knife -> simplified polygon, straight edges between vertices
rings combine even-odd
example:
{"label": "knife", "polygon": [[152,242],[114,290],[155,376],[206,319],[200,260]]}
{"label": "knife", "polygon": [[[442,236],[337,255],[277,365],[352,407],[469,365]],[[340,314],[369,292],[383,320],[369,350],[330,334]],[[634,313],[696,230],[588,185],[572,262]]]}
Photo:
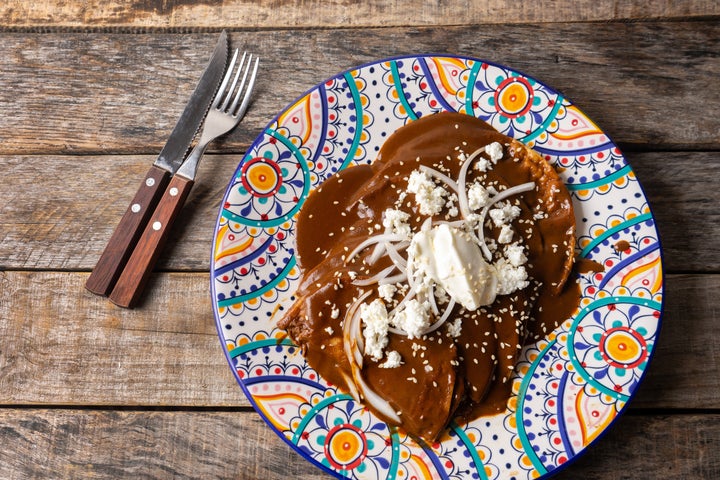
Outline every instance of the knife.
{"label": "knife", "polygon": [[110,239],[85,285],[86,289],[93,293],[105,296],[109,294],[123,269],[167,184],[182,163],[193,139],[204,119],[224,75],[228,54],[228,40],[226,31],[222,31],[210,60],[182,114],[165,145],[154,163],[149,170]]}

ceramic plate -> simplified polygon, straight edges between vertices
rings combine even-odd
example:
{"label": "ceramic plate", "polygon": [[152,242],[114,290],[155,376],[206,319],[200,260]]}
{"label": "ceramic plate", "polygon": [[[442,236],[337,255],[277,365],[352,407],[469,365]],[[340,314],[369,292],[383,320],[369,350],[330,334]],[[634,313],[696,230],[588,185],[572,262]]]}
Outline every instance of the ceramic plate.
{"label": "ceramic plate", "polygon": [[[527,479],[547,476],[575,458],[603,433],[624,409],[643,376],[654,348],[660,323],[663,293],[661,254],[654,218],[638,181],[619,149],[590,119],[560,93],[534,79],[506,67],[474,58],[447,56],[415,56],[382,60],[340,74],[313,88],[277,116],[254,142],[230,180],[216,224],[211,271],[213,307],[219,333],[231,368],[250,402],[273,430],[305,458],[326,471],[342,477],[377,479]],[[278,315],[293,301],[300,274],[294,255],[294,220],[309,192],[338,170],[371,162],[390,133],[419,117],[442,111],[461,112],[481,118],[503,133],[528,144],[556,166],[571,193],[577,218],[577,255],[603,264],[604,272],[581,275],[582,299],[577,313],[542,340],[523,349],[513,382],[513,393],[503,414],[478,419],[466,425],[452,424],[444,440],[431,444],[419,443],[374,417],[350,396],[328,384],[305,363],[297,348],[275,327]]]}

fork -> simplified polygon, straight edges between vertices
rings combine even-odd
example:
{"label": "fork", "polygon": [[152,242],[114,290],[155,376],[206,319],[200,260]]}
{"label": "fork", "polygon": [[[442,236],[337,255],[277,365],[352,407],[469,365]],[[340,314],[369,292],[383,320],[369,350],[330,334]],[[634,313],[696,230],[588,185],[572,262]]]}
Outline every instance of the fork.
{"label": "fork", "polygon": [[[233,57],[205,120],[199,141],[170,181],[138,243],[130,257],[109,297],[112,302],[119,306],[129,308],[135,305],[140,296],[167,238],[170,228],[181,209],[193,185],[200,161],[209,143],[232,130],[240,122],[248,108],[258,69],[259,59],[244,53],[233,76],[239,51],[235,50]],[[231,78],[232,82],[228,88]]]}

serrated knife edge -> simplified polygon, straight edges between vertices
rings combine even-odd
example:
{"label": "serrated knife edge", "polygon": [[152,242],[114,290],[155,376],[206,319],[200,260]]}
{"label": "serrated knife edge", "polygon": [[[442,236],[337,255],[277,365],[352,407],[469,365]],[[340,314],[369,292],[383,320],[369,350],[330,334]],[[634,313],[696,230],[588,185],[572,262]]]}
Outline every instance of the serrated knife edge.
{"label": "serrated knife edge", "polygon": [[226,69],[229,49],[227,32],[223,29],[209,62],[166,143],[153,165],[174,174],[182,163],[197,133],[200,129],[209,110],[212,101],[216,94]]}

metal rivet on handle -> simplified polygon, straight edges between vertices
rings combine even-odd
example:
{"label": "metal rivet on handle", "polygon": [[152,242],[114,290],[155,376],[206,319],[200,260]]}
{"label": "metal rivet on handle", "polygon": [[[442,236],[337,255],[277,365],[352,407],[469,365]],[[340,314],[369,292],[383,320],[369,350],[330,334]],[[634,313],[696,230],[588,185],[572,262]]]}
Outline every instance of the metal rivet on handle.
{"label": "metal rivet on handle", "polygon": [[148,187],[152,187],[155,183],[155,179],[153,178],[147,178],[145,183]]}
{"label": "metal rivet on handle", "polygon": [[157,231],[161,229],[162,227],[162,226],[161,222],[157,221],[155,221],[152,226],[153,230]]}
{"label": "metal rivet on handle", "polygon": [[178,189],[176,187],[172,187],[169,191],[170,196],[176,196],[178,193]]}
{"label": "metal rivet on handle", "polygon": [[141,205],[137,203],[136,203],[131,206],[131,211],[134,213],[138,213],[141,209]]}

